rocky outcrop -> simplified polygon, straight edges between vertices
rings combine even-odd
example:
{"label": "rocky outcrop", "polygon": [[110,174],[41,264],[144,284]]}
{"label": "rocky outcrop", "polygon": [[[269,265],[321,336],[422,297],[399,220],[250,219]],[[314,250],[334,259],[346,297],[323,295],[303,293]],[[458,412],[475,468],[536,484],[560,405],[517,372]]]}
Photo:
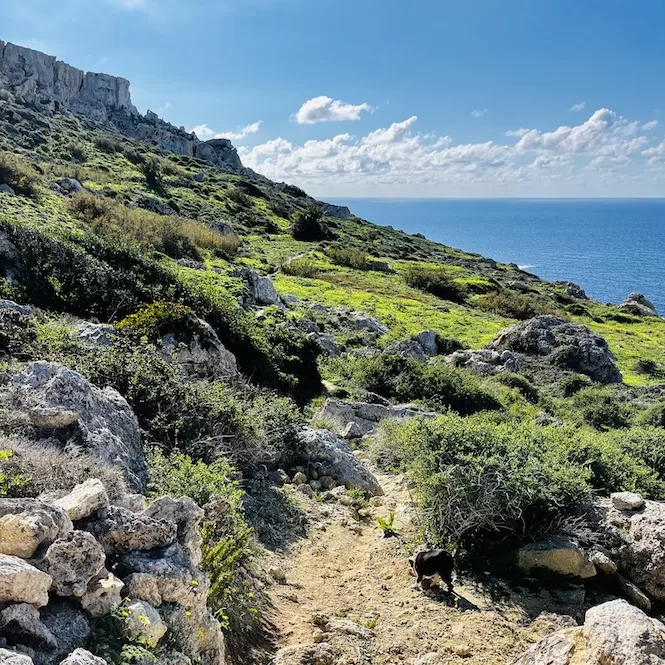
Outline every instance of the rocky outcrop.
{"label": "rocky outcrop", "polygon": [[575,299],[582,300],[587,300],[587,295],[582,287],[575,283],[571,282],[558,282],[564,289],[564,293],[568,296]]}
{"label": "rocky outcrop", "polygon": [[632,292],[627,296],[626,300],[619,305],[620,310],[626,313],[638,316],[659,316],[653,303],[646,298],[643,294],[636,292]]}
{"label": "rocky outcrop", "polygon": [[617,367],[615,355],[610,351],[607,341],[582,324],[567,322],[555,316],[543,315],[519,323],[504,331],[488,347],[495,350],[508,350],[534,356],[546,356],[553,363],[561,367],[587,375],[593,380],[603,384],[620,383],[623,379]]}
{"label": "rocky outcrop", "polygon": [[140,428],[135,415],[126,400],[115,390],[109,387],[101,389],[94,386],[78,373],[57,363],[33,362],[12,378],[13,395],[19,408],[34,415],[49,416],[48,420],[42,419],[42,424],[49,428],[76,424],[86,452],[107,461],[121,469],[130,487],[140,490],[144,488],[147,477],[147,471]]}
{"label": "rocky outcrop", "polygon": [[446,362],[456,367],[462,367],[481,376],[487,376],[501,372],[520,372],[520,366],[519,358],[512,351],[506,350],[500,352],[487,349],[481,349],[479,350],[471,350],[457,351],[446,357]]}
{"label": "rocky outcrop", "polygon": [[0,88],[8,90],[19,100],[28,103],[44,106],[51,111],[68,110],[91,118],[98,121],[107,121],[113,112],[121,111],[129,115],[138,115],[137,109],[133,106],[129,90],[130,82],[122,78],[96,73],[84,72],[41,52],[0,41]]}
{"label": "rocky outcrop", "polygon": [[387,406],[383,404],[360,402],[349,402],[336,398],[329,398],[315,415],[313,420],[325,422],[330,429],[341,436],[347,429],[350,423],[354,423],[358,426],[353,431],[366,435],[375,432],[380,422],[389,418],[404,420],[420,417],[428,418],[435,418],[437,414],[430,412],[421,411],[414,407],[408,406]]}
{"label": "rocky outcrop", "polygon": [[281,305],[281,299],[269,277],[259,275],[255,270],[243,270],[242,273],[243,280],[248,289],[250,298],[250,304],[265,305]]}
{"label": "rocky outcrop", "polygon": [[665,627],[660,621],[651,618],[642,611],[622,600],[616,600],[591,608],[586,615],[584,626],[564,630],[548,636],[533,646],[512,664],[517,665],[607,665],[613,664],[630,665],[654,665],[665,661]]}
{"label": "rocky outcrop", "polygon": [[567,538],[560,538],[535,543],[521,548],[518,554],[518,563],[521,569],[528,573],[546,572],[577,579],[586,579],[596,576],[596,568],[586,555],[577,542]]}
{"label": "rocky outcrop", "polygon": [[206,142],[196,142],[193,146],[193,155],[198,158],[212,164],[223,171],[234,173],[239,173],[243,171],[243,166],[239,157],[236,149],[228,139],[213,139]]}
{"label": "rocky outcrop", "polygon": [[327,430],[306,428],[298,435],[305,457],[309,463],[323,463],[330,469],[336,481],[350,489],[359,489],[371,495],[381,495],[383,492],[377,480],[353,454],[347,445],[338,437]]}

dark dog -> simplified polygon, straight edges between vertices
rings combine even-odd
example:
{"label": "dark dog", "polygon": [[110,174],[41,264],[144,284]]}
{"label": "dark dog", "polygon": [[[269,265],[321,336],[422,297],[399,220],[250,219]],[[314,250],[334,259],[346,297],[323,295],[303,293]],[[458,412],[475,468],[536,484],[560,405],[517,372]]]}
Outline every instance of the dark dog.
{"label": "dark dog", "polygon": [[442,549],[433,549],[426,551],[420,552],[408,560],[417,577],[417,583],[422,583],[423,577],[431,577],[438,574],[443,581],[447,584],[449,594],[453,592],[452,574],[454,567],[454,560],[451,554]]}

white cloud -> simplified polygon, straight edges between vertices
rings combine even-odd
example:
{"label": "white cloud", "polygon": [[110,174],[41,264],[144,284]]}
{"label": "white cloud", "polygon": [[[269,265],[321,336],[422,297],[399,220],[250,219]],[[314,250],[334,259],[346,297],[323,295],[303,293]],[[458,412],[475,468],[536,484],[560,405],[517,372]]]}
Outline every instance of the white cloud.
{"label": "white cloud", "polygon": [[580,112],[584,110],[586,106],[586,102],[579,102],[581,103],[574,104],[570,109],[570,111],[575,112]]}
{"label": "white cloud", "polygon": [[651,166],[658,166],[665,163],[665,140],[657,146],[649,148],[643,151],[642,154],[644,157],[648,158],[648,164]]}
{"label": "white cloud", "polygon": [[313,124],[325,122],[355,121],[360,120],[361,112],[371,112],[374,108],[366,103],[356,105],[350,104],[324,96],[319,96],[306,101],[295,115],[295,121],[299,124]]}
{"label": "white cloud", "polygon": [[213,130],[205,124],[201,124],[191,129],[190,131],[196,134],[199,139],[203,140],[211,138],[215,135],[215,131]]}
{"label": "white cloud", "polygon": [[656,128],[659,124],[658,120],[652,120],[643,124],[641,128],[644,131],[649,131]]}
{"label": "white cloud", "polygon": [[516,130],[509,130],[505,132],[505,136],[510,137],[521,137],[528,133],[531,130],[524,128],[520,128]]}
{"label": "white cloud", "polygon": [[472,117],[479,118],[484,116],[488,113],[488,109],[484,108],[485,109],[473,110],[471,113]]}
{"label": "white cloud", "polygon": [[238,141],[250,135],[258,133],[263,121],[257,121],[246,126],[234,132],[218,132],[210,128],[208,125],[204,124],[199,125],[191,129],[190,131],[195,133],[199,139],[204,140],[215,138],[217,139],[224,138],[234,141]]}

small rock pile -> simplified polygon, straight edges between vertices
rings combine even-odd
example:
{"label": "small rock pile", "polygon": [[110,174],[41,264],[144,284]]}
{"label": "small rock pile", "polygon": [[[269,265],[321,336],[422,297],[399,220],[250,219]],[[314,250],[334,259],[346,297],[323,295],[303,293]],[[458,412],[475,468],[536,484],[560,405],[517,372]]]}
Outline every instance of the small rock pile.
{"label": "small rock pile", "polygon": [[36,499],[0,499],[0,662],[21,665],[101,665],[105,663],[82,648],[104,642],[97,626],[102,618],[112,614],[127,642],[158,649],[156,663],[218,665],[225,660],[225,646],[221,627],[205,607],[211,583],[198,568],[201,558],[198,524],[204,513],[191,499],[158,498],[147,509],[142,501],[125,501],[135,509],[111,504],[102,481],[91,478],[63,496],[48,494]]}

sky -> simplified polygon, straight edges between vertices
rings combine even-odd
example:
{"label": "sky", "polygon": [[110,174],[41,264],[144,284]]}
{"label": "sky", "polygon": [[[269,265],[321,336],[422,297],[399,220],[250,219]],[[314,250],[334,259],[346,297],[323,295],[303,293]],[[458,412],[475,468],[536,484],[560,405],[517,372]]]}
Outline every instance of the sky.
{"label": "sky", "polygon": [[211,0],[0,0],[0,39],[42,50],[82,69],[129,78],[134,102],[143,113],[149,108],[176,125],[195,131],[202,138],[231,137],[245,165],[273,179],[293,183],[320,197],[530,197],[665,196],[665,2],[659,0]]}

